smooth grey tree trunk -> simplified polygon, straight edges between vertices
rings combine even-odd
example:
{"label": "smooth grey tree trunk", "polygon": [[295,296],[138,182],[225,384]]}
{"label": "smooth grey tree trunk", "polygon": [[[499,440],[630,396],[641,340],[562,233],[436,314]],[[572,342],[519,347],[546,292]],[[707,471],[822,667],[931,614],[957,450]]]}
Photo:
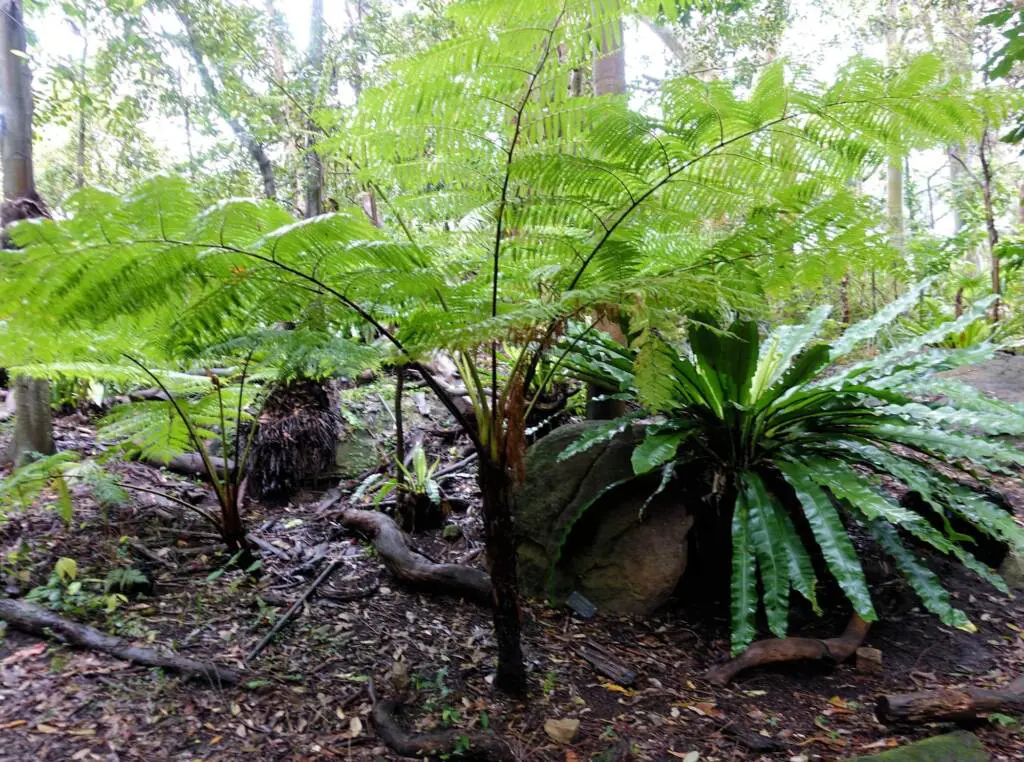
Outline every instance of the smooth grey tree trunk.
{"label": "smooth grey tree trunk", "polygon": [[[48,215],[48,210],[35,189],[32,156],[32,103],[31,74],[26,53],[26,37],[20,0],[3,0],[0,4],[0,112],[4,124],[0,132],[0,160],[3,170],[3,204],[0,208],[0,224],[4,225],[21,219]],[[22,461],[29,452],[48,454],[54,452],[49,385],[46,381],[19,377],[14,382],[15,404],[15,433],[9,452],[0,454],[6,460]]]}
{"label": "smooth grey tree trunk", "polygon": [[19,466],[33,454],[50,455],[55,449],[52,433],[52,424],[49,383],[45,380],[18,376],[14,382],[15,408],[15,430],[13,439],[6,459]]}

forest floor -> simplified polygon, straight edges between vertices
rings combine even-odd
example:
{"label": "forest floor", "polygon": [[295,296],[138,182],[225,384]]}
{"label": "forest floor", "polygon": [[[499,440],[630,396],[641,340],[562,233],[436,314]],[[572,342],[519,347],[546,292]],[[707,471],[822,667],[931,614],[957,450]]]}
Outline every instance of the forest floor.
{"label": "forest floor", "polygon": [[[284,609],[304,591],[329,558],[339,561],[338,569],[298,616],[246,670],[244,683],[232,688],[209,686],[8,630],[0,645],[0,760],[397,760],[373,735],[368,682],[381,698],[402,699],[410,708],[403,720],[413,730],[449,727],[492,730],[508,741],[521,760],[831,760],[871,753],[943,731],[938,727],[890,729],[874,720],[873,705],[881,694],[962,685],[1000,686],[1024,672],[1024,599],[1008,600],[951,564],[937,569],[979,630],[974,635],[945,627],[923,610],[899,580],[883,583],[877,602],[881,617],[865,643],[883,651],[883,673],[861,673],[852,661],[833,668],[808,664],[750,671],[723,689],[701,679],[708,666],[727,657],[728,622],[672,603],[654,618],[582,618],[536,601],[524,602],[524,645],[531,676],[531,695],[525,703],[506,700],[491,686],[495,655],[489,612],[471,603],[407,592],[392,580],[369,544],[338,525],[313,492],[285,506],[249,505],[245,518],[253,533],[278,550],[264,553],[261,579],[223,569],[226,557],[206,527],[162,497],[135,492],[132,505],[106,517],[87,495],[77,492],[71,528],[47,505],[9,514],[0,525],[0,559],[7,587],[43,585],[59,557],[76,559],[79,579],[103,579],[112,568],[143,568],[155,581],[154,595],[129,602],[110,613],[85,605],[65,615],[141,642],[172,646],[183,655],[237,667]],[[446,540],[439,531],[416,535],[415,544],[435,561],[480,564],[480,517],[471,508],[449,517],[459,536]],[[140,463],[114,465],[130,483],[210,505],[207,487]],[[995,760],[1024,758],[1024,732],[1020,725],[989,722],[975,729]],[[628,688],[599,676],[580,655],[585,645],[596,643],[639,675]],[[75,413],[58,420],[59,447],[95,454],[95,428]],[[579,731],[571,745],[558,744],[544,732],[547,719],[578,718]],[[840,633],[846,621],[838,613],[799,625],[799,634],[827,637]],[[471,466],[444,483],[449,495],[473,498]],[[1019,488],[1008,490],[1019,516],[1024,516],[1024,497]]]}

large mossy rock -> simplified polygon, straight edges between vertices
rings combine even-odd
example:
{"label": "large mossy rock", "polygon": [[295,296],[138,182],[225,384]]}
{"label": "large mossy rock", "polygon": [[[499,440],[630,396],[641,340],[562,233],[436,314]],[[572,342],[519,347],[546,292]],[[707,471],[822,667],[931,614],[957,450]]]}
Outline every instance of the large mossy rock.
{"label": "large mossy rock", "polygon": [[517,493],[516,527],[521,581],[525,593],[559,600],[575,589],[598,607],[599,612],[614,614],[648,614],[668,600],[687,566],[687,534],[694,521],[677,497],[679,491],[670,488],[653,499],[640,520],[642,506],[658,486],[658,474],[626,482],[602,495],[573,527],[552,577],[549,573],[563,533],[583,507],[611,485],[632,476],[631,452],[642,431],[640,427],[628,429],[615,438],[560,462],[557,458],[564,449],[600,422],[589,421],[561,427],[535,443],[526,454],[526,480]]}
{"label": "large mossy rock", "polygon": [[848,760],[848,762],[988,762],[990,756],[975,734],[964,731],[960,731],[938,736],[887,751],[877,755],[856,757]]}

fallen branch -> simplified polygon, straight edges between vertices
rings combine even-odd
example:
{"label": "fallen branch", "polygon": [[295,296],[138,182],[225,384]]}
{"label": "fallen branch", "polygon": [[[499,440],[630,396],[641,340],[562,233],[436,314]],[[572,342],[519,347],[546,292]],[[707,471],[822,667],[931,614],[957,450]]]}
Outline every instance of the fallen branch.
{"label": "fallen branch", "polygon": [[512,762],[515,758],[507,744],[492,734],[455,729],[428,733],[410,733],[402,728],[396,717],[401,708],[401,703],[390,700],[377,700],[371,684],[367,684],[373,706],[371,715],[376,736],[398,756],[416,758],[458,754],[460,759],[475,759],[487,762]]}
{"label": "fallen branch", "polygon": [[[142,462],[158,468],[165,468],[171,472],[186,476],[205,479],[209,479],[209,474],[201,456],[197,453],[187,453],[173,457],[168,461],[156,458],[141,458]],[[210,463],[220,476],[224,473],[225,463],[224,458],[217,456],[210,456]],[[233,472],[235,467],[233,461],[226,464],[229,470]]]}
{"label": "fallen branch", "polygon": [[245,659],[247,663],[255,659],[294,616],[312,594],[335,570],[341,562],[334,559],[305,591],[276,622],[267,634],[250,652]]}
{"label": "fallen branch", "polygon": [[128,645],[121,639],[107,634],[89,626],[65,619],[47,610],[23,601],[11,599],[0,599],[0,618],[19,630],[45,637],[56,635],[70,645],[106,653],[119,659],[151,667],[157,667],[175,671],[193,680],[202,680],[215,685],[233,685],[238,683],[241,677],[238,671],[209,662],[200,662],[174,654],[167,650]]}
{"label": "fallen branch", "polygon": [[870,625],[855,613],[841,636],[834,638],[822,639],[795,637],[757,641],[736,658],[710,669],[705,676],[708,681],[718,685],[726,685],[738,674],[747,669],[768,664],[802,660],[821,660],[839,663],[849,658],[864,641]]}
{"label": "fallen branch", "polygon": [[343,526],[360,532],[371,538],[374,546],[390,571],[397,579],[410,587],[461,596],[489,604],[492,600],[492,589],[490,579],[486,573],[473,567],[450,564],[436,564],[410,547],[407,536],[390,517],[380,512],[348,508],[338,511],[338,519]]}
{"label": "fallen branch", "polygon": [[906,694],[893,694],[880,697],[876,705],[876,717],[885,724],[945,722],[970,722],[979,720],[981,715],[989,713],[1003,713],[1024,715],[1024,677],[1020,677],[1004,689],[990,689],[970,687],[961,689],[944,689]]}

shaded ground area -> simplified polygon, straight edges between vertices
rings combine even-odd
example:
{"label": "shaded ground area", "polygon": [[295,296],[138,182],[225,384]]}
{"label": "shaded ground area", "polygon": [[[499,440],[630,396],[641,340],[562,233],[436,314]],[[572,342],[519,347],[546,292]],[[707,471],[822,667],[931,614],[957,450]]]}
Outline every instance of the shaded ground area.
{"label": "shaded ground area", "polygon": [[[10,515],[0,527],[5,584],[26,588],[44,583],[59,556],[77,560],[80,578],[104,578],[111,568],[130,566],[148,572],[156,583],[153,597],[132,601],[111,613],[96,609],[67,614],[140,641],[172,646],[184,655],[236,665],[331,558],[341,562],[331,581],[247,670],[247,684],[230,690],[184,683],[177,678],[9,631],[0,646],[0,760],[396,760],[373,736],[367,682],[372,680],[380,697],[404,699],[411,708],[404,720],[411,728],[489,728],[507,738],[522,760],[692,760],[793,760],[828,760],[868,753],[939,732],[933,727],[894,732],[873,720],[873,702],[880,693],[965,684],[1004,685],[1024,670],[1024,600],[1008,601],[953,565],[936,568],[979,629],[976,636],[944,627],[922,610],[901,581],[884,582],[876,600],[883,622],[872,630],[866,644],[882,650],[885,668],[882,675],[862,674],[852,662],[832,669],[814,665],[750,672],[728,688],[715,688],[700,678],[710,663],[727,657],[727,621],[670,604],[663,614],[645,620],[596,618],[587,622],[534,601],[526,603],[525,645],[532,681],[530,701],[508,703],[490,687],[495,653],[488,612],[470,603],[409,593],[395,585],[370,547],[319,511],[315,493],[282,507],[248,506],[247,525],[276,552],[264,549],[264,575],[256,582],[237,571],[218,574],[225,561],[208,529],[169,500],[142,493],[116,515],[106,515],[83,494],[76,494],[76,511],[70,530],[47,505]],[[482,545],[470,467],[443,483],[455,506],[472,506],[447,520],[459,529],[416,536],[418,548],[437,561],[479,564]],[[126,479],[201,504],[210,498],[205,487],[139,464],[118,464]],[[985,725],[977,731],[997,760],[1024,757],[1024,736],[1017,726]],[[637,672],[636,683],[624,688],[597,674],[580,654],[594,643]],[[92,428],[74,416],[60,421],[60,445],[85,451],[93,447]],[[556,744],[544,731],[545,720],[569,717],[581,722],[573,745]],[[842,611],[793,628],[810,636],[833,636],[846,624]],[[433,447],[449,463],[462,457],[451,443]],[[755,750],[770,742],[777,751]]]}

